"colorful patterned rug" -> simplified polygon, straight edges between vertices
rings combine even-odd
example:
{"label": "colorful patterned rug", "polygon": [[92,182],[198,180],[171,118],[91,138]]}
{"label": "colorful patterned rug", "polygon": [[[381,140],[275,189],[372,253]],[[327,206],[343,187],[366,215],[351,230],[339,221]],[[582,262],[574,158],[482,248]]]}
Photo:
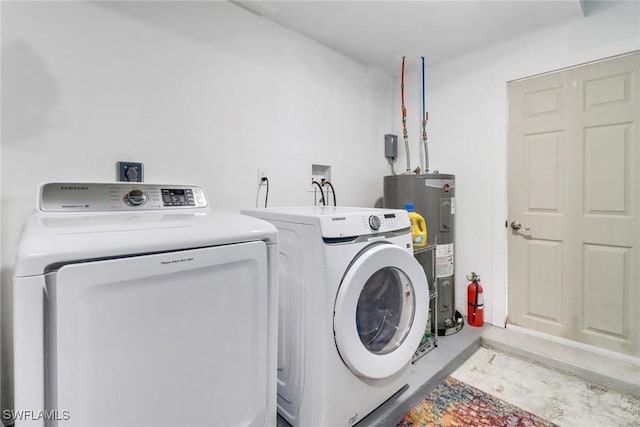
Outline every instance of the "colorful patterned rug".
{"label": "colorful patterned rug", "polygon": [[461,426],[468,427],[472,426],[519,427],[550,427],[556,425],[531,413],[456,379],[452,377],[447,377],[401,420],[397,427],[455,426]]}

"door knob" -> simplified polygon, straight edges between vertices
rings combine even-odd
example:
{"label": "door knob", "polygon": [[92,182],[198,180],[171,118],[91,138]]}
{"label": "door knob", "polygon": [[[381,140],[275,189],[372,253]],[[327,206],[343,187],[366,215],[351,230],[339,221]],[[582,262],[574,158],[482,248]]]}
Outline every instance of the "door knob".
{"label": "door knob", "polygon": [[523,227],[521,223],[518,221],[512,221],[510,224],[511,228],[515,231],[519,231],[521,230],[525,231],[529,231],[530,229],[526,227]]}

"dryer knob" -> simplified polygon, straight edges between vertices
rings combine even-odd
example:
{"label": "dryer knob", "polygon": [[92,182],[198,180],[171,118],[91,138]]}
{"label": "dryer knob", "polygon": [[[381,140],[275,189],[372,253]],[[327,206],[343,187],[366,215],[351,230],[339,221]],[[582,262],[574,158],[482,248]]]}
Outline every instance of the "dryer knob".
{"label": "dryer knob", "polygon": [[372,215],[369,218],[369,225],[373,230],[377,230],[379,229],[381,224],[380,219],[378,216]]}
{"label": "dryer knob", "polygon": [[131,206],[140,206],[144,204],[148,199],[147,194],[141,190],[135,189],[130,191],[125,194],[124,201]]}

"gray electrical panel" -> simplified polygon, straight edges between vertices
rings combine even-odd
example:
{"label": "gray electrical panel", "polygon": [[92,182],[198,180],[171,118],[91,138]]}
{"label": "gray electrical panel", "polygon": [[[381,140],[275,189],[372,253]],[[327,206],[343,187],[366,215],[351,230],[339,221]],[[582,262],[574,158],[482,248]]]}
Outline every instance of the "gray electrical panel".
{"label": "gray electrical panel", "polygon": [[397,157],[397,142],[398,138],[397,135],[387,134],[384,136],[385,140],[385,158],[395,161]]}
{"label": "gray electrical panel", "polygon": [[454,254],[456,204],[455,197],[455,176],[450,174],[416,174],[394,175],[384,177],[384,208],[404,208],[406,203],[413,203],[416,211],[424,217],[427,227],[427,245],[436,244],[435,263],[423,262],[418,258],[425,270],[427,277],[434,277],[433,264],[435,264],[435,270],[437,298],[437,328],[440,335],[444,335],[443,331],[451,330],[456,327],[455,291]]}

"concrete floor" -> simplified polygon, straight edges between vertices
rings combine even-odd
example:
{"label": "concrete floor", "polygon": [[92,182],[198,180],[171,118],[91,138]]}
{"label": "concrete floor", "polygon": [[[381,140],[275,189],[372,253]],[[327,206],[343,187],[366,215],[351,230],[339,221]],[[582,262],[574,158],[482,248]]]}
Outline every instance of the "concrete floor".
{"label": "concrete floor", "polygon": [[640,397],[640,358],[633,357],[597,348],[560,338],[550,336],[513,326],[507,328],[487,327],[482,334],[482,345],[525,360],[535,362],[573,374],[601,386]]}
{"label": "concrete floor", "polygon": [[487,348],[481,348],[460,367],[452,373],[453,377],[561,426],[571,427],[596,426],[605,426],[628,427],[640,425],[640,399],[629,393],[620,392],[609,387],[595,384],[573,374]]}

